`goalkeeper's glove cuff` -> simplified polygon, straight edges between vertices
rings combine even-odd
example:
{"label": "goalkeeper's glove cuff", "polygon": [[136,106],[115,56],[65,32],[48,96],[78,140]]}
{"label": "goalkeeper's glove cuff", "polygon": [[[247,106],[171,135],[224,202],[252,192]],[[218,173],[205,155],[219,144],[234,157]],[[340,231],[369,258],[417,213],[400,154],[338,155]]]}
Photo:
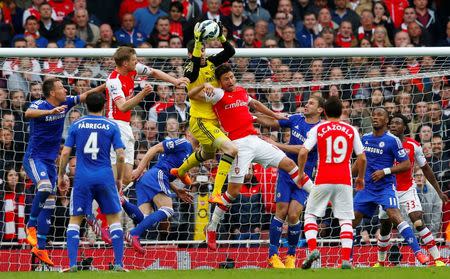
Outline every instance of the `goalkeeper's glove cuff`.
{"label": "goalkeeper's glove cuff", "polygon": [[221,43],[225,43],[227,40],[225,36],[223,35],[219,36],[218,38]]}
{"label": "goalkeeper's glove cuff", "polygon": [[192,55],[195,57],[201,57],[202,48],[203,46],[202,42],[198,41],[195,41],[194,48]]}

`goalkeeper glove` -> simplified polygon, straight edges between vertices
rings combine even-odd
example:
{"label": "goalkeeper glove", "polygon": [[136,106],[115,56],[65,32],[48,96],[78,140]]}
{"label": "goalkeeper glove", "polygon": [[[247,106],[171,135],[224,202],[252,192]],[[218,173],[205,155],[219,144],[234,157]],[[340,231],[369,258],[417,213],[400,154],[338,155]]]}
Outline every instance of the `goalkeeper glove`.
{"label": "goalkeeper glove", "polygon": [[223,25],[221,21],[218,21],[217,23],[219,27],[219,33],[218,40],[222,43],[226,42],[227,40],[223,33]]}
{"label": "goalkeeper glove", "polygon": [[204,31],[205,31],[204,28],[201,28],[200,30],[200,22],[199,22],[195,25],[194,30],[194,37],[196,42],[201,42],[203,41]]}

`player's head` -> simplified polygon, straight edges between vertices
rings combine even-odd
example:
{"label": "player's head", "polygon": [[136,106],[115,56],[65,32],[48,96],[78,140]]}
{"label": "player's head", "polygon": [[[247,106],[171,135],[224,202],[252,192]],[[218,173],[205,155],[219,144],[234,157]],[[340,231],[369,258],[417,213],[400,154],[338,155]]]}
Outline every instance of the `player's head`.
{"label": "player's head", "polygon": [[312,95],[307,102],[304,109],[304,113],[303,114],[308,117],[313,116],[319,116],[323,113],[324,109],[324,100],[321,96],[313,95]]}
{"label": "player's head", "polygon": [[223,64],[216,68],[215,72],[215,76],[216,78],[219,82],[221,86],[221,88],[225,90],[230,92],[234,91],[236,83],[236,79],[231,67],[229,64]]}
{"label": "player's head", "polygon": [[43,93],[45,98],[48,99],[53,99],[60,103],[64,102],[66,99],[66,95],[67,91],[60,80],[56,78],[49,78],[44,81],[42,87]]}
{"label": "player's head", "polygon": [[[195,44],[195,40],[191,40],[187,43],[188,57],[191,58],[194,50]],[[201,64],[204,65],[206,61],[206,54],[204,45],[203,44],[201,51]]]}
{"label": "player's head", "polygon": [[106,101],[105,97],[103,93],[93,93],[89,95],[88,95],[86,99],[86,104],[89,112],[92,113],[98,113],[103,111],[104,105]]}
{"label": "player's head", "polygon": [[410,132],[408,125],[409,121],[407,117],[406,118],[403,114],[397,113],[392,116],[390,120],[389,127],[390,131],[397,137],[401,137],[406,134],[409,134]]}
{"label": "player's head", "polygon": [[380,130],[386,128],[389,122],[389,114],[387,110],[381,107],[380,107],[373,109],[372,113],[371,118],[372,116],[372,126],[374,130]]}
{"label": "player's head", "polygon": [[325,115],[329,118],[340,118],[340,117],[342,114],[342,103],[340,99],[336,96],[332,96],[328,98],[329,99],[325,102],[324,107]]}
{"label": "player's head", "polygon": [[113,56],[116,66],[124,69],[129,72],[133,71],[136,69],[137,59],[136,52],[134,48],[126,46],[120,46],[116,51]]}

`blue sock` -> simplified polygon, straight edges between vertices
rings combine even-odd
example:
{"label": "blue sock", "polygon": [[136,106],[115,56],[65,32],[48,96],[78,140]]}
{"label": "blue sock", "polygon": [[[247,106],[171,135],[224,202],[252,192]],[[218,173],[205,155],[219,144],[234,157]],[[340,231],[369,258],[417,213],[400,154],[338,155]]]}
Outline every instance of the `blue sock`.
{"label": "blue sock", "polygon": [[47,198],[50,196],[50,192],[42,191],[37,191],[32,203],[30,215],[30,217],[27,225],[30,227],[35,227],[37,226],[38,218]]}
{"label": "blue sock", "polygon": [[123,231],[122,227],[120,223],[114,223],[109,226],[110,230],[110,234],[114,253],[115,265],[118,265],[123,266],[123,254],[124,250],[123,235]]}
{"label": "blue sock", "polygon": [[411,228],[406,221],[402,221],[397,227],[398,230],[404,238],[405,240],[414,252],[415,253],[419,252],[420,251],[420,247],[416,238]]}
{"label": "blue sock", "polygon": [[270,237],[269,254],[269,258],[273,256],[274,254],[278,254],[278,250],[281,236],[282,230],[283,221],[279,220],[277,217],[273,217],[270,226],[270,232],[269,239]]}
{"label": "blue sock", "polygon": [[128,201],[125,201],[122,205],[122,206],[124,210],[127,214],[133,221],[135,225],[139,224],[144,218],[144,216],[140,210],[139,207]]}
{"label": "blue sock", "polygon": [[[43,208],[41,212],[38,217],[37,224],[37,231],[38,249],[45,249],[46,247],[46,238],[49,232],[51,223],[51,217],[54,211],[54,208]],[[56,201],[52,200],[54,204],[54,202]]]}
{"label": "blue sock", "polygon": [[75,224],[70,224],[68,225],[67,234],[67,245],[69,260],[69,265],[70,267],[77,266],[77,258],[79,242],[80,238],[79,234],[80,226]]}
{"label": "blue sock", "polygon": [[[130,234],[134,236],[140,236],[146,230],[154,226],[159,223],[159,222],[168,218],[168,215],[166,211],[162,209],[160,209],[144,218],[135,228],[130,231]],[[173,209],[170,215],[170,217],[173,213]]]}
{"label": "blue sock", "polygon": [[299,221],[295,224],[290,224],[288,228],[288,244],[289,246],[287,254],[289,255],[293,255],[295,256],[300,234],[300,223]]}

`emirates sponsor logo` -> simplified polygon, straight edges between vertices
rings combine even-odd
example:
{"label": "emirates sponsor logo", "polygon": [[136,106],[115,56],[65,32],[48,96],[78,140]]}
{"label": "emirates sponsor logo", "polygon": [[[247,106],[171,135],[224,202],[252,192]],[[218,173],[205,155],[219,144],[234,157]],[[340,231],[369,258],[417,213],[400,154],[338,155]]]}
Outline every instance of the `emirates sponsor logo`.
{"label": "emirates sponsor logo", "polygon": [[237,100],[236,102],[229,104],[225,105],[224,109],[227,110],[227,109],[231,109],[243,106],[247,106],[247,103],[241,100]]}

